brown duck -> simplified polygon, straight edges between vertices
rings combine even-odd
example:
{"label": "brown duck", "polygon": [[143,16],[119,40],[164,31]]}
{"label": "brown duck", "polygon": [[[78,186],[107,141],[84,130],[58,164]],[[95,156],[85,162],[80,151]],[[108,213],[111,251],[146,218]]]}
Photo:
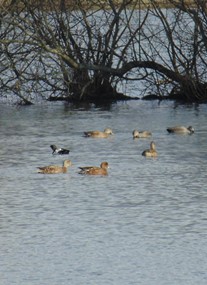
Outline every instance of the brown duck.
{"label": "brown duck", "polygon": [[93,175],[104,175],[104,176],[108,175],[108,170],[107,172],[108,166],[109,168],[108,162],[102,162],[100,165],[100,167],[92,166],[78,167],[82,170],[78,173],[80,174]]}
{"label": "brown duck", "polygon": [[135,130],[132,132],[133,138],[133,139],[138,138],[147,138],[152,136],[152,133],[148,131],[141,131]]}
{"label": "brown duck", "polygon": [[47,174],[53,174],[62,173],[66,173],[69,166],[70,167],[72,164],[73,163],[69,160],[64,160],[63,165],[64,166],[51,165],[40,167],[38,167],[38,173]]}
{"label": "brown duck", "polygon": [[84,132],[84,136],[86,137],[101,138],[107,138],[111,135],[113,135],[112,129],[110,128],[105,128],[103,132],[101,131],[96,131],[98,130],[92,131],[90,131]]}
{"label": "brown duck", "polygon": [[142,155],[146,157],[157,157],[158,155],[156,149],[155,143],[152,141],[150,144],[150,149],[148,149],[144,151],[143,151]]}

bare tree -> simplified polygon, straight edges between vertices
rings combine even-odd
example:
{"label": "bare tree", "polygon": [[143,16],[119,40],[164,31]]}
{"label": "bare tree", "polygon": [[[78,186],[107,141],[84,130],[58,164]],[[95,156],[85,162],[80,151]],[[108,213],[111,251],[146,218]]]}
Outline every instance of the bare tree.
{"label": "bare tree", "polygon": [[144,94],[157,94],[161,99],[169,95],[193,101],[202,101],[207,99],[206,84],[206,74],[207,18],[205,1],[194,0],[190,5],[184,4],[188,1],[180,1],[168,0],[174,9],[161,9],[160,1],[150,0],[146,7],[146,1],[123,0],[118,2],[113,0],[103,1],[99,0],[89,1],[73,1],[59,0],[35,1],[17,0],[9,5],[4,5],[1,10],[1,24],[0,41],[1,47],[0,88],[5,91],[13,92],[26,104],[32,103],[40,97],[48,99],[83,100],[113,100],[126,98],[119,90],[120,83],[138,80],[143,82],[141,90]]}

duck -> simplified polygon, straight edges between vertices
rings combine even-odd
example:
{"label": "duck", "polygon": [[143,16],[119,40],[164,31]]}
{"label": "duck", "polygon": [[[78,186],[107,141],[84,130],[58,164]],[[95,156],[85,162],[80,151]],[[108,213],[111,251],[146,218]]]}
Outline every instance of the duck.
{"label": "duck", "polygon": [[169,133],[184,134],[193,134],[195,130],[194,129],[192,126],[187,127],[183,126],[175,126],[173,127],[168,127],[167,130]]}
{"label": "duck", "polygon": [[156,157],[158,156],[158,152],[157,154],[155,143],[152,141],[150,144],[150,149],[148,149],[142,152],[142,155],[146,157]]}
{"label": "duck", "polygon": [[53,150],[52,154],[55,155],[55,154],[64,155],[69,154],[70,150],[62,148],[59,148],[55,145],[50,145],[50,148]]}
{"label": "duck", "polygon": [[101,138],[107,138],[111,135],[113,135],[112,129],[110,128],[105,128],[103,132],[101,131],[94,130],[96,131],[90,131],[84,132],[84,136],[86,137]]}
{"label": "duck", "polygon": [[72,162],[69,160],[64,160],[63,162],[63,166],[54,165],[50,165],[41,167],[38,167],[38,173],[46,174],[50,174],[65,173],[67,172],[68,167],[72,166]]}
{"label": "duck", "polygon": [[147,138],[152,136],[152,133],[148,131],[143,131],[133,130],[132,135],[133,135],[133,139],[138,138]]}
{"label": "duck", "polygon": [[109,166],[108,162],[104,161],[105,162],[101,162],[100,167],[93,166],[89,166],[79,167],[79,169],[81,169],[79,173],[79,174],[94,175],[101,175],[105,176],[108,175],[108,171],[107,171]]}

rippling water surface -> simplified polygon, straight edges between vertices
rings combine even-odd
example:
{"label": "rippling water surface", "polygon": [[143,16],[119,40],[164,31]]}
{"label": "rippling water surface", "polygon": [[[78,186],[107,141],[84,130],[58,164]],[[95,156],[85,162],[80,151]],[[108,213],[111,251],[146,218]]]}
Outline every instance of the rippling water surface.
{"label": "rippling water surface", "polygon": [[[207,105],[175,107],[174,103],[164,103],[137,101],[114,104],[110,107],[78,107],[61,104],[35,106],[18,108],[4,105],[0,106],[0,234],[1,257],[0,262],[0,284],[9,285],[49,285],[113,284],[118,285],[135,285],[207,284],[207,170]],[[64,157],[51,155],[50,143],[71,149],[69,157],[74,163],[67,174],[45,175],[37,174],[36,167],[51,164],[62,164]],[[152,131],[159,155],[157,159],[147,159],[141,156],[142,151],[149,147],[151,139],[132,139],[132,132],[134,128]],[[93,177],[78,175],[78,166],[91,165],[98,165],[105,160],[109,162],[110,168],[108,177]],[[111,127],[115,135],[107,139],[83,138],[83,131],[97,129],[102,130],[106,127]],[[166,132],[166,127],[179,124],[192,125],[196,130],[194,135],[171,135]]]}

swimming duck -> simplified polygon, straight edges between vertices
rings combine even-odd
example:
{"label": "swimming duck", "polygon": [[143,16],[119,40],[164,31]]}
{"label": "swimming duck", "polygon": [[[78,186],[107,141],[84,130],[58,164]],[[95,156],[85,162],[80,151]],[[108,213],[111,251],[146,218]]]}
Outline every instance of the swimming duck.
{"label": "swimming duck", "polygon": [[70,150],[62,148],[57,148],[57,146],[55,145],[50,145],[50,146],[53,151],[52,155],[53,153],[54,155],[57,154],[62,155],[69,154]]}
{"label": "swimming duck", "polygon": [[135,130],[132,132],[133,138],[133,139],[138,138],[147,138],[151,136],[153,134],[151,132],[147,131],[141,131]]}
{"label": "swimming duck", "polygon": [[90,131],[84,132],[84,136],[86,137],[101,138],[107,138],[111,135],[113,135],[112,129],[109,128],[105,128],[103,132],[101,131]]}
{"label": "swimming duck", "polygon": [[184,134],[190,134],[194,133],[194,128],[191,126],[187,127],[181,126],[174,126],[176,127],[171,127],[167,128],[167,130],[169,133]]}
{"label": "swimming duck", "polygon": [[150,149],[148,149],[144,151],[143,151],[142,155],[148,157],[157,157],[158,154],[157,153],[155,143],[152,141],[150,144]]}
{"label": "swimming duck", "polygon": [[102,162],[100,165],[100,167],[92,166],[78,167],[82,170],[78,173],[80,174],[95,175],[106,175],[104,176],[108,175],[108,174],[107,170],[109,166],[108,163],[109,162]]}
{"label": "swimming duck", "polygon": [[67,168],[72,165],[72,162],[69,160],[64,160],[63,165],[64,166],[50,165],[42,167],[38,167],[38,173],[46,174],[50,174],[65,173],[67,172]]}

